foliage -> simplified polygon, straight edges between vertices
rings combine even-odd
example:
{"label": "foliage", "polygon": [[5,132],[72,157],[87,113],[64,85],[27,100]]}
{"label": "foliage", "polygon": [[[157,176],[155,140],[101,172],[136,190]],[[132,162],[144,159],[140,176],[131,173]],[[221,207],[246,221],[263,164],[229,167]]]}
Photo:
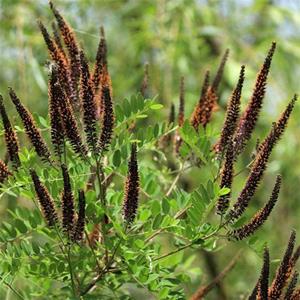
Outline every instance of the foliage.
{"label": "foliage", "polygon": [[[124,54],[111,45],[112,34],[108,31],[108,62],[115,67],[108,69],[106,54],[99,42],[100,58],[91,69],[81,51],[83,41],[72,40],[73,32],[70,27],[63,28],[57,16],[58,12],[52,7],[65,46],[60,49],[57,40],[53,51],[44,35],[51,59],[48,69],[49,115],[28,113],[26,118],[16,105],[20,121],[12,118],[12,107],[4,96],[5,108],[21,143],[18,153],[20,165],[6,161],[9,171],[1,167],[1,198],[17,204],[8,206],[6,218],[1,221],[0,230],[1,254],[0,277],[3,293],[11,293],[12,297],[27,299],[125,299],[140,298],[143,293],[149,298],[170,299],[199,299],[219,283],[218,279],[207,285],[198,266],[197,253],[202,252],[209,256],[221,253],[228,248],[231,261],[221,278],[236,264],[235,249],[245,245],[261,255],[267,239],[257,231],[266,220],[277,200],[281,182],[278,176],[269,203],[265,200],[267,193],[263,192],[265,207],[260,210],[253,196],[263,176],[273,148],[283,133],[296,99],[292,100],[273,127],[255,150],[250,160],[249,150],[254,148],[249,140],[257,123],[255,117],[250,132],[243,136],[249,148],[237,159],[233,154],[235,133],[242,128],[240,123],[231,124],[235,130],[227,139],[222,151],[218,152],[219,137],[222,133],[217,103],[222,108],[229,89],[238,81],[237,61],[244,60],[247,51],[237,51],[229,59],[222,88],[205,87],[203,95],[205,106],[209,111],[198,128],[188,118],[192,108],[188,101],[194,86],[198,85],[198,79],[193,72],[188,76],[185,93],[182,79],[180,91],[180,104],[178,121],[173,118],[164,121],[163,115],[175,93],[172,79],[173,75],[197,68],[193,63],[199,55],[198,47],[203,47],[208,63],[218,61],[221,53],[219,45],[213,37],[218,27],[202,28],[201,39],[193,43],[187,37],[197,29],[190,26],[187,34],[180,35],[167,43],[167,25],[182,33],[186,19],[196,20],[200,13],[197,5],[187,6],[185,1],[175,1],[172,6],[169,2],[164,8],[169,12],[160,21],[165,25],[157,52],[163,51],[167,54],[148,56],[153,78],[150,85],[147,71],[144,75],[128,71],[128,63],[143,58],[146,52],[144,44],[155,45],[155,33],[150,30],[147,35],[147,22],[143,19],[139,25],[143,39],[135,39],[129,47],[132,52],[128,60],[123,59]],[[44,60],[46,50],[38,47],[31,60],[35,75],[35,83],[41,90],[31,87],[40,98],[39,105],[46,107],[45,91],[47,84],[37,60]],[[283,284],[285,288],[292,273],[280,271],[291,262],[292,248],[290,255],[278,268],[279,275],[287,277]],[[141,5],[131,2],[131,10],[119,16],[120,20],[139,13]],[[126,85],[115,68],[117,56],[128,80]],[[24,86],[15,86],[22,106],[27,97]],[[254,285],[248,285],[245,273],[244,295],[250,295]],[[235,184],[242,182],[241,174],[249,168],[250,172],[245,185]],[[202,22],[213,17],[209,14],[217,11],[214,3],[214,9],[205,11]],[[41,195],[33,178],[34,171],[43,188]],[[276,14],[271,6],[261,4],[268,15]],[[147,16],[153,16],[154,5],[147,3]],[[266,51],[265,39],[262,32],[257,38]],[[7,135],[4,117],[0,135]],[[156,75],[160,69],[166,68],[163,79]],[[92,46],[84,46],[86,55],[90,57]],[[188,58],[184,58],[184,45],[189,45]],[[178,29],[173,21],[174,15],[181,20]],[[284,48],[279,42],[278,56],[283,56]],[[133,86],[141,86],[140,93],[131,92]],[[236,97],[241,97],[242,83],[235,88],[240,89]],[[93,87],[95,76],[99,76],[99,84]],[[230,202],[230,208],[223,206],[225,200]],[[214,78],[223,77],[220,69]],[[49,199],[54,202],[49,213]],[[10,96],[15,104],[14,95],[10,89]],[[263,78],[261,86],[265,86],[267,78]],[[173,65],[173,58],[182,58]],[[114,100],[124,94],[126,99]],[[259,212],[252,218],[248,217],[255,211]],[[247,238],[246,243],[234,241]],[[279,287],[274,282],[273,293]],[[106,40],[103,31],[100,40]],[[24,142],[27,134],[30,144]],[[141,71],[142,60],[137,63]],[[6,145],[9,153],[9,144],[6,137]],[[108,9],[107,2],[102,9]],[[228,40],[228,47],[234,43]],[[42,22],[46,19],[43,11]],[[220,29],[224,24],[219,20]]]}

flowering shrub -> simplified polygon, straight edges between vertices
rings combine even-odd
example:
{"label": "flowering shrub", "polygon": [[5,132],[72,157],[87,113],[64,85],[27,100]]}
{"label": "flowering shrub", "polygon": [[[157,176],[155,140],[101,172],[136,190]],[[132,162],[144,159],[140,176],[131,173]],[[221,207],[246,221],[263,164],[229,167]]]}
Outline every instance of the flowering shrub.
{"label": "flowering shrub", "polygon": [[[244,110],[240,115],[240,103],[245,75],[245,66],[241,67],[240,75],[228,103],[224,124],[221,130],[214,130],[211,124],[213,115],[218,106],[218,90],[230,51],[226,50],[215,76],[211,81],[209,71],[205,74],[200,97],[190,119],[185,116],[184,78],[181,79],[178,118],[175,118],[175,107],[171,105],[169,121],[153,124],[154,117],[163,107],[157,97],[148,98],[148,72],[146,67],[140,93],[124,100],[114,102],[112,84],[108,67],[106,42],[103,28],[93,70],[70,27],[50,1],[50,7],[57,22],[52,36],[40,20],[38,24],[50,55],[48,90],[49,118],[35,117],[24,105],[20,96],[10,87],[9,95],[23,126],[13,126],[6,112],[7,99],[0,98],[0,110],[8,158],[0,163],[1,195],[7,194],[17,198],[21,205],[9,212],[13,218],[1,222],[0,234],[1,248],[1,283],[21,299],[132,299],[134,285],[161,299],[185,299],[189,294],[183,287],[190,282],[189,269],[184,267],[186,257],[198,249],[210,252],[217,251],[221,243],[230,243],[247,238],[259,230],[271,213],[278,199],[282,178],[277,175],[272,193],[264,206],[249,220],[242,219],[262,179],[273,149],[285,130],[297,98],[294,96],[262,142],[258,144],[254,157],[249,166],[249,175],[236,200],[232,197],[232,184],[236,176],[235,163],[250,139],[255,128],[263,102],[271,61],[277,45],[273,43],[258,74],[252,96]],[[300,252],[298,247],[294,252],[295,236],[293,231],[285,254],[273,281],[269,286],[269,253],[266,247],[261,275],[252,293],[249,286],[250,299],[277,299],[286,292],[287,299],[298,299],[300,290],[296,288],[297,274],[294,268]],[[205,180],[192,190],[180,181],[193,168],[208,170]],[[234,265],[239,255],[234,255],[233,261],[210,284],[203,283],[190,299],[201,299],[218,283]],[[20,146],[17,136],[25,133],[30,143]]]}

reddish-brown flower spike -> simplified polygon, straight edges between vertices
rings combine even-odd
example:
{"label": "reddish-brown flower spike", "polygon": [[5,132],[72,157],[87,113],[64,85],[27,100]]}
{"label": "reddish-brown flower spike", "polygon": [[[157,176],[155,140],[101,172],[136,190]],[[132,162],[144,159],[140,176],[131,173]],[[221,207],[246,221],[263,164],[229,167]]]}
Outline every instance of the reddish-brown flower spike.
{"label": "reddish-brown flower spike", "polygon": [[[227,149],[226,152],[224,165],[222,169],[221,176],[221,181],[220,188],[222,188],[226,187],[230,189],[231,189],[233,179],[234,169],[234,163],[233,150],[232,141],[230,141]],[[219,198],[217,204],[217,214],[222,215],[225,213],[229,206],[230,193],[225,195],[224,195]]]}
{"label": "reddish-brown flower spike", "polygon": [[[163,148],[170,146],[171,144],[172,139],[174,135],[173,132],[171,132],[161,137],[161,139],[159,141],[159,145],[161,149],[165,149]],[[173,103],[172,102],[170,109],[168,121],[168,125],[170,125],[174,124],[175,120],[175,107]]]}
{"label": "reddish-brown flower spike", "polygon": [[67,61],[61,50],[59,50],[58,46],[54,43],[49,34],[47,30],[40,20],[39,22],[38,20],[38,25],[40,29],[46,44],[47,45],[50,56],[55,63],[57,64],[58,70],[58,75],[60,79],[60,83],[62,86],[64,90],[70,99],[73,104],[77,101],[77,94],[76,87],[74,86],[70,70],[69,71],[69,66]]}
{"label": "reddish-brown flower spike", "polygon": [[222,78],[223,76],[224,68],[229,55],[229,49],[226,49],[226,50],[222,58],[216,74],[214,79],[212,83],[212,88],[216,93],[217,91],[219,86]]}
{"label": "reddish-brown flower spike", "polygon": [[296,271],[295,271],[291,279],[286,291],[284,298],[286,300],[291,300],[297,284],[299,273]]}
{"label": "reddish-brown flower spike", "polygon": [[83,190],[79,190],[78,195],[78,216],[75,228],[74,227],[73,237],[73,241],[79,242],[80,241],[83,239],[83,236],[85,224],[85,197],[84,192]]}
{"label": "reddish-brown flower spike", "polygon": [[[74,152],[84,159],[87,153],[87,148],[83,143],[80,135],[75,116],[71,105],[69,100],[66,96],[59,83],[55,84],[55,94],[57,99],[59,99],[58,103],[59,105],[60,116],[62,120],[63,127],[63,131],[70,143]],[[55,69],[52,71],[55,72]]]}
{"label": "reddish-brown flower spike", "polygon": [[4,130],[6,146],[9,158],[9,159],[13,164],[13,165],[16,170],[20,165],[19,152],[19,145],[18,141],[17,136],[13,128],[7,115],[2,96],[0,94],[0,112],[2,119]]}
{"label": "reddish-brown flower spike", "polygon": [[73,31],[69,25],[61,15],[57,9],[55,7],[52,2],[53,1],[49,1],[49,4],[52,11],[56,19],[59,28],[63,39],[68,51],[71,68],[71,73],[73,85],[76,88],[80,75],[80,69],[79,50],[77,42]]}
{"label": "reddish-brown flower spike", "polygon": [[101,133],[98,144],[101,152],[102,151],[107,150],[112,138],[114,124],[115,116],[114,117],[113,103],[111,97],[110,90],[108,86],[104,86],[102,90],[102,102],[104,105],[103,115],[102,120]]}
{"label": "reddish-brown flower spike", "polygon": [[53,35],[53,39],[57,47],[61,52],[61,53],[66,60],[67,62],[68,60],[68,59],[65,52],[61,39],[61,34],[60,36],[59,30],[56,23],[54,22],[51,23]]}
{"label": "reddish-brown flower spike", "polygon": [[[178,126],[181,127],[182,127],[184,123],[185,113],[185,93],[184,82],[184,78],[182,75],[180,82],[180,91],[179,102],[178,121]],[[178,129],[175,133],[174,138],[174,150],[177,155],[179,152],[180,147],[182,143],[182,140],[179,133],[179,131]]]}
{"label": "reddish-brown flower spike", "polygon": [[263,264],[260,276],[251,294],[248,299],[249,300],[255,300],[259,299],[261,300],[268,299],[268,286],[269,278],[270,262],[269,251],[267,247],[264,248]]}
{"label": "reddish-brown flower spike", "polygon": [[50,161],[50,152],[46,144],[43,139],[39,130],[37,127],[31,114],[23,105],[20,100],[12,89],[10,87],[9,92],[9,94],[12,101],[15,106],[18,113],[23,123],[25,130],[26,133],[32,144],[35,149],[36,153],[44,160],[46,161]]}
{"label": "reddish-brown flower spike", "polygon": [[298,287],[293,293],[290,299],[291,300],[299,300],[300,298],[300,287]]}
{"label": "reddish-brown flower spike", "polygon": [[295,242],[296,235],[295,231],[292,231],[288,244],[288,245],[283,258],[280,265],[277,270],[275,277],[270,288],[269,289],[269,297],[268,299],[274,300],[279,299],[285,286],[286,286],[287,282],[288,279],[291,274],[289,271],[290,260],[292,256]]}
{"label": "reddish-brown flower spike", "polygon": [[99,85],[101,80],[101,75],[102,77],[105,67],[107,70],[107,46],[105,36],[104,29],[102,26],[100,29],[100,36],[101,34],[100,41],[98,47],[96,58],[92,79],[95,92],[99,89]]}
{"label": "reddish-brown flower spike", "polygon": [[149,75],[149,65],[150,64],[146,63],[144,69],[144,74],[142,83],[141,88],[140,90],[143,97],[146,98],[147,91],[148,87]]}
{"label": "reddish-brown flower spike", "polygon": [[8,169],[7,165],[0,159],[0,183],[3,183],[8,177],[12,175],[12,174]]}
{"label": "reddish-brown flower spike", "polygon": [[30,172],[34,186],[40,206],[48,226],[53,226],[58,223],[58,217],[57,212],[56,212],[54,203],[47,189],[44,184],[42,184],[36,172],[32,169],[31,168]]}
{"label": "reddish-brown flower spike", "polygon": [[178,125],[181,127],[183,125],[184,121],[185,101],[185,87],[184,78],[182,75],[180,82],[180,91],[179,104],[178,121]]}
{"label": "reddish-brown flower spike", "polygon": [[207,70],[204,77],[204,81],[203,82],[199,100],[196,106],[195,107],[190,120],[192,126],[197,130],[199,126],[201,123],[201,116],[202,106],[203,108],[206,93],[209,87],[210,74],[209,70]]}
{"label": "reddish-brown flower spike", "polygon": [[253,131],[255,127],[263,102],[263,98],[264,98],[267,80],[268,75],[273,55],[277,44],[273,42],[268,54],[260,71],[257,76],[256,82],[252,96],[244,112],[239,121],[235,134],[234,142],[235,152],[236,156],[242,152],[247,142],[251,137]]}
{"label": "reddish-brown flower spike", "polygon": [[239,218],[243,213],[248,206],[249,202],[252,198],[262,178],[267,165],[268,160],[274,147],[282,135],[286,127],[288,120],[296,102],[297,96],[295,95],[289,104],[276,123],[274,123],[272,128],[268,135],[265,139],[261,144],[258,152],[256,156],[246,183],[233,207],[229,212],[228,216],[231,220]]}
{"label": "reddish-brown flower spike", "polygon": [[242,66],[241,69],[239,79],[235,89],[232,94],[229,101],[227,108],[225,120],[222,128],[221,135],[219,142],[216,144],[215,149],[217,153],[223,153],[225,150],[228,144],[228,142],[232,137],[236,128],[239,115],[241,99],[241,94],[244,81],[245,67],[246,66]]}
{"label": "reddish-brown flower spike", "polygon": [[131,155],[130,160],[128,164],[128,172],[125,185],[125,194],[123,202],[123,214],[125,222],[129,225],[133,222],[137,213],[139,194],[139,176],[137,158],[137,148],[134,142],[131,147]]}
{"label": "reddish-brown flower spike", "polygon": [[48,89],[49,103],[49,111],[51,130],[51,139],[56,155],[60,158],[63,152],[64,138],[64,130],[60,110],[60,101],[64,101],[60,97],[62,92],[57,75],[56,71],[52,70],[50,76]]}
{"label": "reddish-brown flower spike", "polygon": [[83,51],[80,51],[81,69],[81,85],[80,83],[81,100],[83,111],[84,128],[88,144],[91,151],[96,152],[97,138],[96,124],[97,120],[96,113],[96,106],[94,97],[94,93],[91,78],[90,80],[90,75],[88,63],[86,59]]}
{"label": "reddish-brown flower spike", "polygon": [[241,240],[248,237],[253,234],[256,230],[260,228],[267,219],[268,218],[278,199],[279,192],[280,190],[281,180],[281,176],[277,175],[276,182],[269,200],[263,208],[257,212],[253,218],[246,224],[239,228],[234,230],[230,233],[228,234],[239,240]]}
{"label": "reddish-brown flower spike", "polygon": [[62,172],[64,184],[64,187],[62,195],[62,208],[63,222],[62,222],[65,232],[69,235],[73,232],[74,224],[74,197],[72,191],[69,174],[68,171],[67,166],[63,164],[61,167],[62,168]]}

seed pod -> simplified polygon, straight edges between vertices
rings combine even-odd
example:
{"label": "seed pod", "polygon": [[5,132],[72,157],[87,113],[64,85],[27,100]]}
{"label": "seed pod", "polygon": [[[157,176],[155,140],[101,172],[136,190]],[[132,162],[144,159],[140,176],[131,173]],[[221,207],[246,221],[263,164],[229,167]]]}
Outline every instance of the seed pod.
{"label": "seed pod", "polygon": [[58,223],[58,218],[54,203],[47,189],[44,184],[42,184],[36,172],[32,169],[31,168],[30,172],[34,185],[34,186],[40,206],[46,221],[49,227],[50,226],[51,227]]}
{"label": "seed pod", "polygon": [[251,137],[253,131],[256,125],[261,108],[262,108],[263,100],[265,93],[266,85],[269,72],[273,55],[277,44],[273,42],[268,54],[260,71],[257,76],[256,82],[252,96],[243,114],[240,119],[235,133],[234,142],[235,152],[235,156],[239,155],[244,149],[247,142]]}
{"label": "seed pod", "polygon": [[50,161],[50,152],[46,144],[43,139],[39,130],[37,127],[31,114],[25,107],[12,89],[10,88],[9,90],[9,94],[12,101],[15,106],[18,113],[23,123],[25,130],[26,133],[31,142],[31,143],[35,149],[36,153],[45,161]]}
{"label": "seed pod", "polygon": [[64,184],[64,187],[62,195],[62,204],[63,224],[63,228],[66,233],[70,236],[73,231],[74,227],[74,197],[72,192],[69,174],[66,165],[62,164],[61,169],[62,167],[62,172]]}
{"label": "seed pod", "polygon": [[0,112],[4,129],[5,138],[6,146],[9,158],[9,159],[13,164],[14,168],[16,169],[20,166],[19,151],[19,145],[18,141],[17,136],[13,128],[7,115],[2,96],[0,94]]}
{"label": "seed pod", "polygon": [[130,160],[128,164],[128,172],[126,181],[125,186],[125,195],[123,203],[123,214],[125,222],[130,225],[134,220],[137,213],[139,193],[139,177],[137,159],[137,152],[136,145],[137,144],[133,143],[131,149],[131,155]]}

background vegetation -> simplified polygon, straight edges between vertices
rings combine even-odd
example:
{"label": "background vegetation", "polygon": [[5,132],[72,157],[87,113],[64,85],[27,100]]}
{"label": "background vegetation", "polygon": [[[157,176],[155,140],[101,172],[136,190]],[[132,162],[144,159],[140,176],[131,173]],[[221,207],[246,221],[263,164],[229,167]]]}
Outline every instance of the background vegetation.
{"label": "background vegetation", "polygon": [[[246,104],[252,89],[256,74],[272,41],[277,41],[277,50],[273,60],[265,101],[265,105],[247,153],[241,159],[241,167],[250,162],[252,152],[256,139],[264,137],[272,121],[274,121],[295,92],[299,92],[300,48],[300,5],[299,1],[246,0],[242,1],[166,0],[121,1],[117,0],[107,1],[94,0],[70,1],[56,0],[55,4],[73,27],[91,62],[96,54],[100,25],[104,25],[108,44],[108,61],[114,89],[114,99],[117,103],[139,90],[141,85],[145,64],[149,63],[150,96],[158,95],[158,100],[165,105],[164,115],[167,119],[168,108],[173,101],[178,109],[178,93],[180,76],[186,76],[186,113],[188,117],[199,97],[201,83],[205,70],[215,71],[221,55],[226,48],[230,48],[230,54],[221,88],[220,109],[215,115],[213,123],[217,131],[223,121],[224,109],[228,96],[236,81],[241,63],[246,65],[246,80],[242,98],[242,106]],[[276,174],[280,172],[283,177],[283,186],[279,203],[268,221],[256,236],[257,240],[249,244],[243,241],[215,253],[217,269],[221,270],[231,258],[234,250],[242,247],[242,255],[236,267],[224,281],[224,288],[229,295],[239,295],[252,288],[256,280],[261,264],[261,245],[268,240],[272,259],[280,258],[291,228],[300,232],[299,213],[300,189],[300,161],[299,150],[300,110],[298,104],[292,117],[285,135],[273,153],[266,176],[254,201],[258,207],[267,200]],[[0,93],[7,97],[7,87],[12,86],[30,109],[46,117],[47,75],[45,65],[48,55],[35,20],[41,18],[49,28],[53,19],[46,0],[0,0]],[[209,280],[205,256],[200,251],[194,264],[185,266],[193,275],[192,283],[187,288],[192,292],[200,283]],[[16,206],[17,202],[6,196],[1,198],[0,207],[0,219],[8,219],[7,209]],[[193,189],[205,174],[194,170],[184,178]],[[235,183],[234,190],[239,191],[245,180],[247,172],[243,172]],[[255,204],[248,211],[249,215],[256,210]],[[216,299],[216,294],[211,293],[211,299]],[[0,298],[5,297],[0,291]]]}

